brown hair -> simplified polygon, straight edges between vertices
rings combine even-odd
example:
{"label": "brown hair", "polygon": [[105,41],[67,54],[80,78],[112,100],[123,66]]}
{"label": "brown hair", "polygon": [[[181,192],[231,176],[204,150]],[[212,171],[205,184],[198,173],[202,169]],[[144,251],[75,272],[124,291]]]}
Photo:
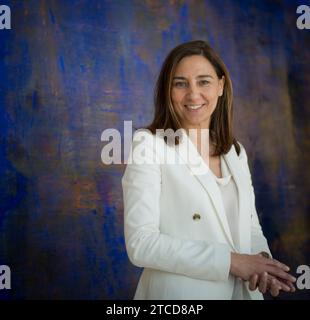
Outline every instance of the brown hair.
{"label": "brown hair", "polygon": [[202,55],[211,63],[214,68],[219,79],[225,77],[223,95],[219,97],[216,108],[211,116],[210,123],[210,139],[215,145],[214,156],[228,153],[233,143],[239,156],[240,151],[240,147],[233,135],[232,125],[233,119],[233,92],[232,85],[228,70],[222,60],[217,54],[205,41],[198,40],[184,43],[174,48],[167,56],[163,64],[155,87],[154,96],[155,114],[152,123],[145,128],[155,134],[157,129],[172,129],[175,131],[181,128],[181,124],[173,107],[171,99],[171,90],[172,80],[177,64],[185,57],[195,55]]}

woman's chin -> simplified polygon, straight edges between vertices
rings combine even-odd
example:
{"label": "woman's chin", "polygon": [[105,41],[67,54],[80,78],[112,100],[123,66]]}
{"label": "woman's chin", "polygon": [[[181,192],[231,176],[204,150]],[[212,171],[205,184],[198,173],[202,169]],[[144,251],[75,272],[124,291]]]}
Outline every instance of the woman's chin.
{"label": "woman's chin", "polygon": [[204,116],[204,118],[192,119],[187,119],[185,122],[185,127],[190,128],[209,128],[209,117],[205,118]]}

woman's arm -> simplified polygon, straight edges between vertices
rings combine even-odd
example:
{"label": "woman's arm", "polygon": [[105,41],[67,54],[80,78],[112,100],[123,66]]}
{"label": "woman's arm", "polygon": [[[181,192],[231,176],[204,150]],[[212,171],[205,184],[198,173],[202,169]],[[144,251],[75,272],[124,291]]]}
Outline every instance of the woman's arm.
{"label": "woman's arm", "polygon": [[[160,222],[160,215],[165,213],[160,212],[161,173],[160,164],[154,162],[150,157],[155,159],[154,150],[154,142],[155,138],[149,134],[145,136],[145,140],[139,144],[139,152],[135,153],[139,136],[135,136],[131,152],[133,156],[134,160],[132,164],[128,164],[124,175],[122,181],[124,204],[124,226],[126,247],[129,259],[135,265],[184,275],[190,277],[205,280],[224,281],[228,279],[230,266],[230,249],[228,245],[217,243],[208,243],[203,241],[184,239],[161,233],[159,228]],[[149,162],[142,165],[143,160]],[[148,159],[141,159],[144,157]]]}

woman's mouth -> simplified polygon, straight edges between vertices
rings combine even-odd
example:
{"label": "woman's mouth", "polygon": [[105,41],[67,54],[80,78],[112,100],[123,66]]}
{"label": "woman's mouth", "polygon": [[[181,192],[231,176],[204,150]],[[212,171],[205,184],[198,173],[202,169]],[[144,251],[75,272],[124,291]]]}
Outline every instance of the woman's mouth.
{"label": "woman's mouth", "polygon": [[193,105],[195,104],[189,105],[190,104],[184,106],[191,111],[195,111],[200,109],[206,104],[199,104]]}

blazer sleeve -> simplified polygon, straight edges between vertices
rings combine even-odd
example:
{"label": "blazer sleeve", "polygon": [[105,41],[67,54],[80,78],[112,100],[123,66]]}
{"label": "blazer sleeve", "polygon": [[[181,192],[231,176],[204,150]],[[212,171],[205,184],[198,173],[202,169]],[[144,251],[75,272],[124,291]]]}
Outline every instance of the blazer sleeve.
{"label": "blazer sleeve", "polygon": [[130,260],[136,266],[141,267],[150,268],[204,280],[224,281],[228,279],[230,268],[231,251],[228,245],[217,243],[209,243],[203,241],[184,239],[162,233],[160,229],[160,208],[161,178],[161,165],[158,161],[154,146],[155,137],[150,134],[144,135],[144,140],[140,142],[139,134],[135,133],[129,158],[132,162],[128,163],[122,180],[124,207],[124,227],[125,241],[127,253]]}
{"label": "blazer sleeve", "polygon": [[263,233],[261,225],[259,221],[258,215],[256,210],[255,197],[254,189],[252,181],[251,174],[248,163],[248,158],[245,149],[241,143],[239,142],[241,149],[239,156],[239,159],[243,162],[242,167],[244,168],[245,172],[248,177],[250,182],[251,202],[251,209],[252,207],[251,214],[251,253],[256,254],[264,251],[268,253],[272,257],[268,244],[267,240]]}

